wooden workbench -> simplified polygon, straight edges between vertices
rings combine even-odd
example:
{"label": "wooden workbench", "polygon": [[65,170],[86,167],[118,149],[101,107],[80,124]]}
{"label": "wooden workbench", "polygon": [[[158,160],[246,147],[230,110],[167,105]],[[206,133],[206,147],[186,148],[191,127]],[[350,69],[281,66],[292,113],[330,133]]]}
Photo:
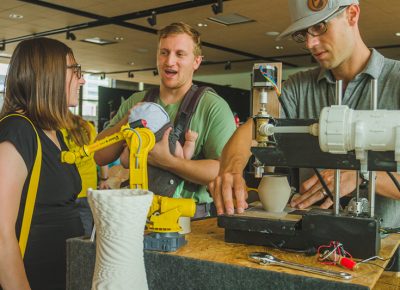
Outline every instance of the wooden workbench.
{"label": "wooden workbench", "polygon": [[[149,289],[231,289],[317,289],[322,287],[326,289],[373,289],[389,261],[372,261],[380,267],[369,264],[361,264],[356,271],[347,271],[353,275],[353,279],[346,281],[271,265],[265,266],[252,262],[247,258],[249,253],[259,251],[267,251],[280,259],[337,271],[345,271],[347,270],[334,266],[322,265],[316,261],[316,257],[306,257],[300,254],[288,253],[264,247],[224,243],[224,230],[217,227],[215,218],[200,221],[192,222],[192,232],[186,236],[188,244],[174,253],[165,253],[148,251],[144,253]],[[87,240],[79,238],[67,241],[67,290],[81,290],[90,289],[95,257],[95,246]],[[400,242],[400,235],[391,235],[382,240],[381,257],[386,258],[392,257]],[[380,284],[379,289],[397,289],[387,283]],[[383,284],[389,286],[384,288]]]}

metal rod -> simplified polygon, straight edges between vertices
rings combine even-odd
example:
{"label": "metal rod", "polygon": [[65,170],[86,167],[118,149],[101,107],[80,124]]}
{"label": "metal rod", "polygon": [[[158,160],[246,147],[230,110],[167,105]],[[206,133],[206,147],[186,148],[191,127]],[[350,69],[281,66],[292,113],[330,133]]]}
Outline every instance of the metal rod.
{"label": "metal rod", "polygon": [[[334,175],[335,188],[334,189],[334,206],[333,204],[334,215],[339,215],[340,207],[340,170],[336,168]],[[336,83],[336,104],[338,105],[342,105],[343,84],[343,80],[337,80]]]}
{"label": "metal rod", "polygon": [[[376,190],[376,172],[374,171],[370,171],[369,173],[369,177],[368,192],[370,205],[369,207],[369,211],[370,217],[374,217],[375,215]],[[371,82],[371,109],[373,110],[377,110],[377,103],[378,91],[377,93],[378,88],[377,79],[372,79]]]}
{"label": "metal rod", "polygon": [[278,127],[272,127],[270,130],[271,132],[276,133],[309,133],[310,131],[310,126],[282,126]]}
{"label": "metal rod", "polygon": [[373,110],[377,110],[377,97],[378,93],[377,89],[378,89],[377,83],[377,79],[372,79],[371,82],[371,109]]}
{"label": "metal rod", "polygon": [[334,213],[335,215],[339,215],[340,205],[340,170],[335,170],[334,183],[335,181],[334,199]]}
{"label": "metal rod", "polygon": [[369,213],[370,217],[374,217],[375,215],[375,200],[376,194],[375,190],[376,188],[376,173],[375,171],[371,171],[369,172],[369,176],[368,191],[370,204],[369,209]]}
{"label": "metal rod", "polygon": [[359,202],[360,197],[360,193],[359,178],[360,172],[358,169],[356,172],[356,201]]}
{"label": "metal rod", "polygon": [[342,105],[342,101],[343,85],[343,81],[341,80],[337,80],[336,83],[336,105]]}

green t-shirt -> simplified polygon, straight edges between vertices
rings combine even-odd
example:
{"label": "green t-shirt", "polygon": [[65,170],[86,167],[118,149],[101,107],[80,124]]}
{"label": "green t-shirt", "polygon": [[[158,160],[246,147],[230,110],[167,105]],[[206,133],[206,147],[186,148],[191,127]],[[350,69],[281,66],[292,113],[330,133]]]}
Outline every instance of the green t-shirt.
{"label": "green t-shirt", "polygon": [[[194,156],[202,157],[200,159],[219,159],[223,148],[235,130],[236,128],[232,112],[225,100],[212,92],[206,91],[202,96],[190,123],[189,129],[198,133],[198,137],[196,141]],[[120,121],[135,104],[143,100],[146,92],[139,92],[134,94],[122,103],[116,115],[111,121],[108,127],[111,127]],[[205,186],[201,186],[197,192],[190,192],[184,189],[181,193],[180,197],[189,198],[193,198],[200,203],[207,203],[212,202],[212,198],[207,191]],[[161,105],[169,115],[172,122],[175,120],[181,102],[165,105],[158,97],[157,103]]]}

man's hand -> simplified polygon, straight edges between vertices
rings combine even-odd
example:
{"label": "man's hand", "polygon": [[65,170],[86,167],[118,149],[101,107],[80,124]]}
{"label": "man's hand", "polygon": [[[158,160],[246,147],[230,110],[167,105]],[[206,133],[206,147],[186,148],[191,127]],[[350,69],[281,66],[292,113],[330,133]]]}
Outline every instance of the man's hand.
{"label": "man's hand", "polygon": [[[292,199],[291,204],[290,202],[291,207],[296,208],[303,209],[309,207],[319,201],[325,199],[320,208],[326,209],[333,205],[333,201],[329,198],[327,198],[326,192],[319,181],[318,177],[315,175],[301,184],[300,195]],[[347,195],[354,191],[356,187],[356,171],[352,170],[341,170],[341,174],[340,181],[341,179],[340,190],[341,196]],[[320,173],[330,191],[333,192],[334,190],[334,170],[324,170],[320,172]]]}
{"label": "man's hand", "polygon": [[251,154],[250,148],[251,148],[254,123],[252,119],[249,119],[246,123],[239,127],[232,136],[224,148],[220,160],[221,164],[218,176],[214,180],[209,183],[209,190],[211,193],[217,210],[217,214],[220,215],[226,211],[227,214],[234,214],[234,207],[235,205],[238,213],[242,213],[248,206],[246,200],[248,196],[246,184],[243,175],[243,171]]}
{"label": "man's hand", "polygon": [[170,153],[169,142],[168,138],[172,128],[168,128],[164,133],[162,139],[158,142],[155,145],[151,151],[149,152],[148,159],[149,164],[164,169],[168,169],[176,159],[177,157],[174,156]]}
{"label": "man's hand", "polygon": [[244,209],[248,207],[246,200],[248,196],[245,181],[241,173],[224,173],[217,176],[215,180],[211,181],[208,186],[210,192],[211,192],[217,211],[217,215],[222,215],[225,210],[227,214],[234,214],[234,207],[235,205],[238,213],[243,213]]}

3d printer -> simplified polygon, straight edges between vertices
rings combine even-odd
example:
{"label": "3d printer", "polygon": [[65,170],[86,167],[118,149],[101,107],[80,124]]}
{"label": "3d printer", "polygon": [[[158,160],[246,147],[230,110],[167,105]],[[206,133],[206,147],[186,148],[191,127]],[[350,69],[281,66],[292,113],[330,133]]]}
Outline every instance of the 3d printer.
{"label": "3d printer", "polygon": [[[301,250],[326,244],[333,240],[341,242],[354,257],[365,258],[377,255],[380,249],[380,218],[375,216],[375,171],[400,172],[400,112],[392,110],[377,110],[377,81],[372,80],[371,110],[355,111],[341,104],[341,81],[337,82],[336,89],[337,105],[324,108],[320,115],[320,119],[274,119],[265,110],[266,97],[261,97],[261,109],[255,116],[256,139],[259,145],[251,149],[256,158],[256,175],[262,176],[264,165],[303,168],[316,168],[335,169],[334,211],[314,208],[304,211],[294,211],[278,218],[265,217],[262,213],[250,209],[243,214],[236,214],[232,216],[222,216],[218,218],[218,226],[225,228],[225,241],[229,242],[262,245],[290,249]],[[340,210],[339,200],[340,196],[340,169],[358,170],[363,174],[369,174],[368,196],[369,204],[357,197],[348,211]],[[268,73],[267,85],[261,88],[261,94],[266,94],[275,84],[272,73]],[[258,63],[254,69],[262,73],[268,70],[267,66],[261,67]]]}

